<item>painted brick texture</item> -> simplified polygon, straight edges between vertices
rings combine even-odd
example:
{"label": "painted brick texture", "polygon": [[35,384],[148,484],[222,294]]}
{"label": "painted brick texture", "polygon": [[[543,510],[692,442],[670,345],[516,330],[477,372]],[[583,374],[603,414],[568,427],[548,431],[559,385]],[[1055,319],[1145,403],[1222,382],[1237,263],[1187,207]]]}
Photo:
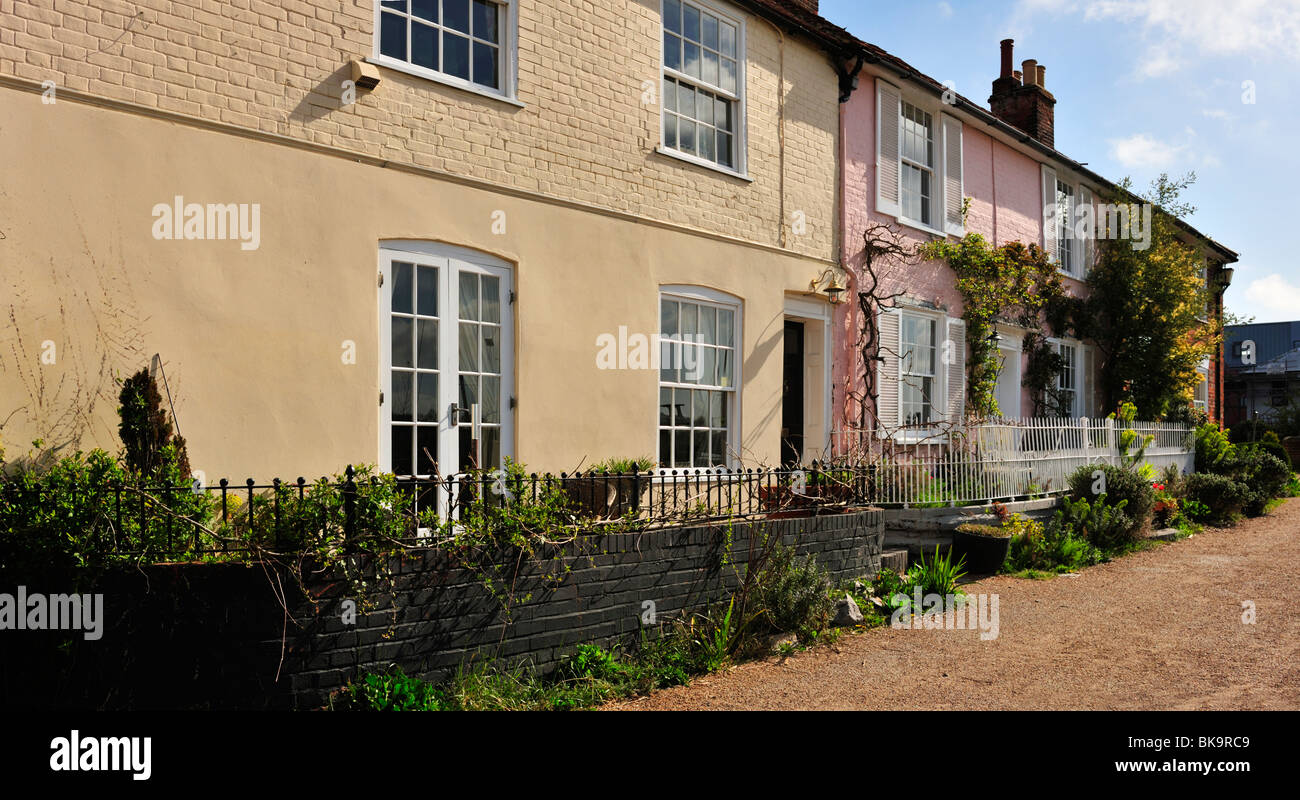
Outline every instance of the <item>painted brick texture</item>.
{"label": "painted brick texture", "polygon": [[826,56],[806,41],[787,34],[784,49],[786,107],[785,220],[781,219],[778,89],[782,50],[774,27],[746,14],[748,162],[752,183],[659,154],[660,108],[642,102],[643,84],[659,85],[661,44],[658,0],[553,0],[520,3],[518,33],[519,107],[385,68],[380,86],[347,107],[340,103],[350,61],[373,54],[373,0],[319,0],[140,0],[5,0],[0,3],[0,73],[117,100],[380,157],[772,245],[799,210],[807,221],[806,234],[788,237],[790,250],[823,258],[831,257],[836,229],[834,187],[838,109],[836,76]]}
{"label": "painted brick texture", "polygon": [[[516,601],[507,619],[500,599],[486,587],[481,573],[450,565],[439,551],[418,552],[394,563],[359,602],[355,626],[343,623],[340,601],[348,583],[327,574],[307,586],[316,602],[305,599],[288,576],[290,620],[273,593],[274,574],[252,565],[159,565],[102,576],[93,590],[106,594],[104,639],[77,648],[75,678],[59,685],[78,688],[76,697],[47,683],[60,672],[19,645],[0,652],[0,706],[22,704],[32,697],[44,705],[143,708],[176,707],[318,707],[361,671],[385,671],[393,663],[410,673],[437,680],[473,658],[496,656],[549,670],[581,642],[635,644],[642,629],[643,602],[652,601],[661,621],[686,609],[697,610],[728,595],[757,535],[778,535],[801,554],[811,554],[837,579],[872,577],[879,568],[884,533],[883,511],[863,510],[852,513],[720,526],[671,529],[608,536],[579,548],[572,546],[547,554],[544,568],[527,561],[516,577],[513,556],[501,559],[501,579],[514,580]],[[28,632],[27,645],[43,634]]]}

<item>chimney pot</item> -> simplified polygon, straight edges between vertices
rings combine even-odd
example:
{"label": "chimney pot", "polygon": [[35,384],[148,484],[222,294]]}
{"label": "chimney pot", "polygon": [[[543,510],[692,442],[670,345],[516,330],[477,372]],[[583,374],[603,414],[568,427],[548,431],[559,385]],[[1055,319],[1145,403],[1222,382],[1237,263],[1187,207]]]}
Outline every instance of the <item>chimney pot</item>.
{"label": "chimney pot", "polygon": [[1022,72],[1019,70],[1014,70],[1012,77],[1018,82],[1022,82],[1023,78]]}
{"label": "chimney pot", "polygon": [[1045,89],[1045,77],[1046,67],[1042,65],[1037,65],[1036,85]]}
{"label": "chimney pot", "polygon": [[1028,86],[1035,85],[1037,74],[1037,62],[1033,59],[1028,59],[1023,61],[1022,66],[1024,85]]}
{"label": "chimney pot", "polygon": [[1001,72],[1000,77],[1004,78],[1011,77],[1014,69],[1013,62],[1013,56],[1014,40],[1009,38],[1001,41]]}

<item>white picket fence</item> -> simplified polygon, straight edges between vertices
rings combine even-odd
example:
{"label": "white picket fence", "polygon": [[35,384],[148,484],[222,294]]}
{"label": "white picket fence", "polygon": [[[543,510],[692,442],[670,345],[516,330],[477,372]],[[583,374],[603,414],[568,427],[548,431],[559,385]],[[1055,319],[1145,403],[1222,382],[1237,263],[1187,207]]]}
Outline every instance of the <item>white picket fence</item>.
{"label": "white picket fence", "polygon": [[847,430],[834,433],[831,462],[872,465],[873,495],[881,505],[954,505],[1053,495],[1067,490],[1067,477],[1081,466],[1092,464],[1120,464],[1123,432],[1130,429],[1136,436],[1130,452],[1149,437],[1143,460],[1159,471],[1173,464],[1185,475],[1194,469],[1194,431],[1188,426],[1170,423],[1140,422],[1126,424],[1109,419],[1032,418],[1011,420],[1001,419],[951,428],[903,429],[883,436],[876,430]]}

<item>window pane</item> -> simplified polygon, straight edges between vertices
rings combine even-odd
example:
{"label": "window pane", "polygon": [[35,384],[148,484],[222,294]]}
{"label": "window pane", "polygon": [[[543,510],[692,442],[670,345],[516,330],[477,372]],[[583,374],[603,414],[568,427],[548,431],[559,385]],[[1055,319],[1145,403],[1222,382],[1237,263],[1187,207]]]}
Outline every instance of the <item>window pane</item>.
{"label": "window pane", "polygon": [[473,36],[494,43],[498,42],[498,8],[496,4],[482,0],[473,0]]}
{"label": "window pane", "polygon": [[705,82],[716,85],[719,83],[719,73],[718,56],[713,52],[706,50],[703,54],[703,64],[701,77]]}
{"label": "window pane", "polygon": [[690,303],[682,303],[680,311],[680,322],[683,339],[690,339],[692,342],[694,335],[698,329],[698,306]]}
{"label": "window pane", "polygon": [[726,90],[733,93],[736,93],[736,82],[737,66],[735,61],[727,58],[722,58],[720,67],[721,71],[719,85]]}
{"label": "window pane", "polygon": [[684,343],[681,347],[680,370],[680,382],[688,384],[694,384],[699,382],[700,372],[700,355],[698,346]]}
{"label": "window pane", "polygon": [[695,90],[689,86],[682,84],[678,84],[677,91],[677,112],[683,116],[695,118]]}
{"label": "window pane", "polygon": [[689,431],[676,431],[674,434],[674,449],[673,466],[678,468],[691,466],[690,455],[690,435]]}
{"label": "window pane", "polygon": [[439,418],[438,409],[438,375],[434,373],[419,373],[417,377],[417,387],[418,393],[417,402],[418,422],[438,422]]}
{"label": "window pane", "polygon": [[698,373],[700,383],[710,385],[717,385],[716,358],[718,351],[713,348],[701,348],[700,367]]}
{"label": "window pane", "polygon": [[709,426],[713,428],[725,428],[727,424],[726,411],[726,393],[722,392],[711,392],[710,413]]}
{"label": "window pane", "polygon": [[727,462],[726,441],[726,433],[721,431],[712,432],[712,438],[711,455],[714,466],[725,466]]}
{"label": "window pane", "polygon": [[412,421],[414,408],[413,391],[414,373],[400,372],[394,372],[392,376],[393,402],[392,420]]}
{"label": "window pane", "polygon": [[712,95],[702,91],[697,94],[696,112],[697,110],[696,119],[706,125],[714,125],[714,100]]}
{"label": "window pane", "polygon": [[470,0],[443,0],[443,25],[468,34],[470,30],[470,17],[469,12]]}
{"label": "window pane", "polygon": [[392,347],[392,366],[397,367],[413,367],[413,320],[408,318],[394,317],[392,321],[391,343]]}
{"label": "window pane", "polygon": [[380,47],[381,54],[405,61],[407,57],[406,46],[406,18],[394,14],[382,13],[381,18]]}
{"label": "window pane", "polygon": [[681,33],[681,5],[680,0],[665,0],[663,5],[664,27],[668,30]]}
{"label": "window pane", "polygon": [[659,466],[672,466],[672,460],[671,448],[672,442],[672,435],[670,431],[660,430],[659,451]]}
{"label": "window pane", "polygon": [[718,310],[710,306],[703,306],[699,308],[699,330],[702,335],[702,342],[708,344],[717,344],[716,329]]}
{"label": "window pane", "polygon": [[706,13],[703,17],[702,34],[703,32],[702,42],[705,47],[715,50],[719,49],[719,40],[718,19]]}
{"label": "window pane", "polygon": [[663,91],[664,109],[667,111],[677,111],[677,92],[675,82],[666,77],[664,81]]}
{"label": "window pane", "polygon": [[689,425],[689,417],[691,410],[691,391],[686,389],[676,389],[674,396],[674,425],[680,427]]}
{"label": "window pane", "polygon": [[480,445],[482,454],[482,465],[486,468],[498,468],[502,465],[500,450],[500,429],[496,427],[484,427],[482,431],[482,440]]}
{"label": "window pane", "polygon": [[473,45],[474,58],[473,69],[473,82],[485,86],[498,89],[498,47],[476,42]]}
{"label": "window pane", "polygon": [[678,331],[678,312],[679,306],[677,302],[669,300],[663,300],[661,303],[661,315],[660,332],[663,336],[668,337],[675,335]]}
{"label": "window pane", "polygon": [[482,320],[488,322],[500,322],[500,282],[497,277],[484,275],[481,280],[482,294]]}
{"label": "window pane", "polygon": [[461,323],[459,330],[459,371],[464,372],[479,372],[479,326],[473,323]]}
{"label": "window pane", "polygon": [[449,75],[466,79],[470,78],[469,55],[469,39],[444,31],[443,36],[443,72]]}
{"label": "window pane", "polygon": [[679,132],[678,130],[679,144],[678,149],[684,152],[695,154],[696,146],[696,128],[695,123],[682,119],[679,123]]}
{"label": "window pane", "polygon": [[734,168],[735,165],[732,150],[732,138],[729,134],[717,133],[717,159],[719,164],[725,166]]}
{"label": "window pane", "polygon": [[501,423],[501,408],[500,377],[486,376],[482,378],[482,422],[497,424]]}
{"label": "window pane", "polygon": [[407,0],[382,0],[381,7],[387,9],[393,9],[405,12],[407,9]]}
{"label": "window pane", "polygon": [[689,5],[684,5],[683,10],[683,34],[685,38],[699,42],[701,37],[700,30],[700,14],[699,10]]}
{"label": "window pane", "polygon": [[426,425],[418,427],[416,454],[414,460],[415,468],[411,474],[429,475],[433,473],[436,459],[438,454],[437,445],[437,426]]}
{"label": "window pane", "polygon": [[462,409],[461,420],[466,423],[471,422],[471,407],[479,402],[478,381],[477,376],[469,376],[461,375],[459,381],[459,396],[458,405]]}
{"label": "window pane", "polygon": [[411,13],[418,17],[432,21],[436,23],[438,20],[438,8],[439,4],[438,0],[412,0],[411,5]]}
{"label": "window pane", "polygon": [[417,357],[417,366],[422,369],[438,369],[438,321],[421,319],[417,321],[418,326]]}
{"label": "window pane", "polygon": [[711,465],[708,451],[709,445],[709,433],[706,429],[702,431],[695,431],[693,435],[694,452],[693,457],[693,466],[698,467],[707,467]]}
{"label": "window pane", "polygon": [[694,427],[705,427],[710,413],[709,404],[709,393],[705,391],[697,391],[692,392],[693,403],[691,419],[691,425]]}
{"label": "window pane", "polygon": [[719,99],[715,99],[714,104],[714,125],[721,130],[729,132],[732,130],[732,102]]}
{"label": "window pane", "polygon": [[409,426],[393,426],[391,434],[392,458],[393,473],[400,475],[413,475],[412,464],[413,440],[413,428]]}
{"label": "window pane", "polygon": [[392,311],[400,313],[412,313],[412,264],[403,262],[393,262],[394,283],[392,294]]}
{"label": "window pane", "polygon": [[438,284],[438,271],[436,267],[419,266],[417,270],[417,313],[423,316],[435,317],[439,315],[437,306]]}
{"label": "window pane", "polygon": [[681,40],[675,35],[666,31],[664,32],[664,61],[667,68],[675,70],[680,70],[681,66]]}
{"label": "window pane", "polygon": [[660,388],[659,426],[669,426],[672,422],[672,390],[667,388]]}
{"label": "window pane", "polygon": [[689,42],[685,42],[683,50],[683,66],[682,71],[694,78],[700,78],[700,66],[701,56],[699,46]]}
{"label": "window pane", "polygon": [[500,350],[501,329],[497,326],[483,325],[481,329],[482,341],[482,372],[498,373],[501,371]]}
{"label": "window pane", "polygon": [[725,56],[735,57],[736,53],[736,28],[724,21],[720,23],[720,50]]}
{"label": "window pane", "polygon": [[699,155],[703,158],[710,161],[716,161],[716,140],[712,129],[700,126],[698,143],[699,145]]}
{"label": "window pane", "polygon": [[726,309],[720,309],[717,313],[718,330],[717,341],[720,345],[734,346],[734,336],[733,311]]}
{"label": "window pane", "polygon": [[665,118],[664,143],[664,147],[677,148],[677,117],[669,113]]}
{"label": "window pane", "polygon": [[679,382],[678,362],[681,345],[666,337],[660,340],[660,380],[668,382]]}
{"label": "window pane", "polygon": [[459,314],[461,319],[470,320],[479,320],[479,304],[478,300],[479,284],[478,275],[471,273],[460,273],[459,278]]}

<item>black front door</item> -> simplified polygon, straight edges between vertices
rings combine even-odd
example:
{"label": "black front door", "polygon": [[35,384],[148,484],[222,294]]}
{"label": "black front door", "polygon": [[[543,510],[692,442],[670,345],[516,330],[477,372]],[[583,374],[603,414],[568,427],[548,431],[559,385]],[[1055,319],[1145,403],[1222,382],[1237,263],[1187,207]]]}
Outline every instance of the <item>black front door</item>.
{"label": "black front door", "polygon": [[804,389],[804,339],[805,327],[802,322],[786,321],[784,328],[784,376],[782,406],[782,465],[799,465],[804,455]]}

